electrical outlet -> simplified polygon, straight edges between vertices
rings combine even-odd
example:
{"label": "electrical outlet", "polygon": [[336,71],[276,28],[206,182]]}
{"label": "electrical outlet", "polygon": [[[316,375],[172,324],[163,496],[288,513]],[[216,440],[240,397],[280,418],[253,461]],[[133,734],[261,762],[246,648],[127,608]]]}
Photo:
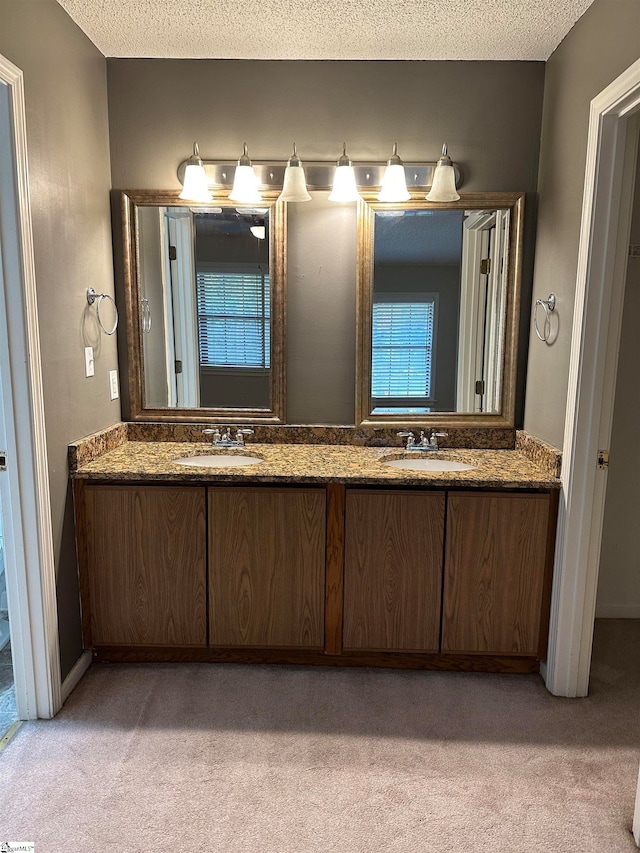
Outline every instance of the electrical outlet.
{"label": "electrical outlet", "polygon": [[89,346],[84,348],[85,362],[85,374],[86,378],[94,376],[95,371],[94,358],[93,347]]}
{"label": "electrical outlet", "polygon": [[110,399],[113,400],[118,399],[119,395],[118,378],[118,370],[111,370],[109,373],[110,395]]}

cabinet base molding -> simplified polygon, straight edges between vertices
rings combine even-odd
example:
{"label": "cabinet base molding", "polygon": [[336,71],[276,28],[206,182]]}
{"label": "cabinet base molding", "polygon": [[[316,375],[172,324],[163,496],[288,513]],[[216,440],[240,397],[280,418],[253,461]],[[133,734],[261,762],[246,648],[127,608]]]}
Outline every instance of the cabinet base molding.
{"label": "cabinet base molding", "polygon": [[320,651],[252,648],[235,649],[219,648],[204,649],[199,647],[188,648],[160,647],[103,646],[93,649],[93,659],[98,662],[124,663],[143,662],[189,662],[316,665],[323,666],[377,667],[405,669],[418,669],[438,671],[488,672],[499,673],[530,674],[539,672],[540,663],[536,658],[489,655],[477,655],[365,652],[331,655]]}

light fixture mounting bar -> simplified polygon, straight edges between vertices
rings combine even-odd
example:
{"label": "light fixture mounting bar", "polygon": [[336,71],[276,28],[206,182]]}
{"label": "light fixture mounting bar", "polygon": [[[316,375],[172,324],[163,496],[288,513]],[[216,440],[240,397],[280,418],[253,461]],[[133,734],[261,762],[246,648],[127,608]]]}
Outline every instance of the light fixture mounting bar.
{"label": "light fixture mounting bar", "polygon": [[[314,191],[331,191],[336,165],[335,160],[327,161],[308,161],[304,160],[307,189]],[[232,188],[236,161],[202,160],[210,190]],[[423,192],[431,188],[437,162],[418,163],[404,162],[408,190],[415,192]],[[357,186],[361,190],[380,190],[387,162],[371,163],[354,162]],[[254,160],[253,166],[261,188],[280,188],[283,184],[286,161],[268,161],[259,163]],[[463,183],[463,174],[461,168],[455,163],[453,164],[457,188]],[[178,179],[183,182],[185,169],[188,161],[184,160],[178,167]]]}

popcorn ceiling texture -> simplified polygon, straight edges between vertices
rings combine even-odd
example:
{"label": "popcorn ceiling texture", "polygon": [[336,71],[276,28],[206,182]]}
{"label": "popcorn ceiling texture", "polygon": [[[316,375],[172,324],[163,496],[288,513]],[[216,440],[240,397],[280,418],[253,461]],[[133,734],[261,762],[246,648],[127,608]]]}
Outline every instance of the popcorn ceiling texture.
{"label": "popcorn ceiling texture", "polygon": [[415,60],[546,60],[594,0],[450,0],[405,0],[401,4],[365,0],[247,0],[240,5],[234,0],[181,0],[180,4],[166,0],[104,0],[90,4],[84,0],[58,0],[62,6],[106,57],[151,57],[256,59]]}

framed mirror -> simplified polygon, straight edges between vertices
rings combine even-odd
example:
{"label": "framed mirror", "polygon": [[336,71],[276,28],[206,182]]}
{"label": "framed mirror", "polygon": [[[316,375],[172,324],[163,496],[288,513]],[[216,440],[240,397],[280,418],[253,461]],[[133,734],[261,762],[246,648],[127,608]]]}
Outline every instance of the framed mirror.
{"label": "framed mirror", "polygon": [[436,424],[440,426],[514,427],[523,230],[524,195],[519,193],[466,194],[454,203],[430,203],[421,198],[393,205],[378,203],[373,195],[364,195],[358,209],[356,424],[374,426]]}
{"label": "framed mirror", "polygon": [[277,193],[266,194],[259,207],[246,207],[223,200],[200,205],[180,200],[177,192],[136,191],[122,193],[121,203],[130,413],[131,420],[154,421],[210,421],[218,423],[283,423],[285,419],[285,352],[286,230],[285,205],[276,201]]}

